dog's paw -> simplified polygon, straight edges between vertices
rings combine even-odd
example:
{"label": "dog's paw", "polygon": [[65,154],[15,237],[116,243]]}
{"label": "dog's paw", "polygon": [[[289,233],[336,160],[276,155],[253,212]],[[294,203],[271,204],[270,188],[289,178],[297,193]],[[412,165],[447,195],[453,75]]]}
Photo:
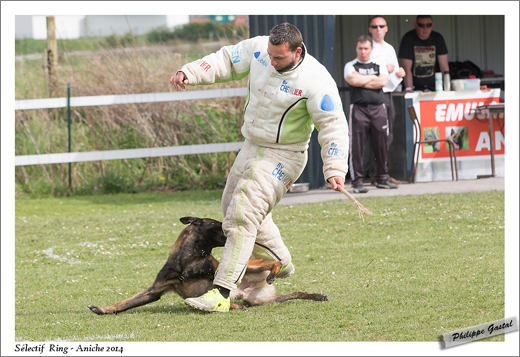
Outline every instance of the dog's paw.
{"label": "dog's paw", "polygon": [[99,315],[103,315],[107,313],[102,309],[96,306],[92,305],[88,305],[88,308],[93,312]]}
{"label": "dog's paw", "polygon": [[247,307],[243,305],[237,304],[232,302],[230,305],[230,310],[239,310],[248,311]]}
{"label": "dog's paw", "polygon": [[270,273],[266,278],[266,280],[267,284],[272,285],[276,279],[276,274],[272,273]]}

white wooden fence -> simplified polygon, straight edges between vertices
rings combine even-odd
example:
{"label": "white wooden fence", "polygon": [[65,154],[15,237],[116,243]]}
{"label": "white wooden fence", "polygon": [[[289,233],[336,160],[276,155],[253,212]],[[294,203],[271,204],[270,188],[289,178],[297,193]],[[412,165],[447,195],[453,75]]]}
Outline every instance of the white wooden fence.
{"label": "white wooden fence", "polygon": [[[15,166],[67,163],[76,162],[138,158],[197,154],[236,151],[242,147],[243,142],[233,142],[229,143],[220,143],[152,148],[98,151],[43,154],[37,155],[15,155]],[[192,91],[115,95],[70,97],[70,107],[92,106],[126,104],[204,99],[208,99],[226,97],[243,96],[247,95],[247,87],[222,89]],[[45,109],[54,108],[67,108],[67,97],[58,98],[23,100],[16,100],[15,105],[15,110]]]}

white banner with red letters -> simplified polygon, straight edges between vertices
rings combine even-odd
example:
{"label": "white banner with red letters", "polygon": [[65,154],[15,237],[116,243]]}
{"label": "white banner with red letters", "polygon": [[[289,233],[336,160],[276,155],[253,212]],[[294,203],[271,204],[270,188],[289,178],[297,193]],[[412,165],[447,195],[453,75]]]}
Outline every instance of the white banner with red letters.
{"label": "white banner with red letters", "polygon": [[[451,138],[455,142],[459,179],[473,179],[479,175],[488,174],[491,170],[491,142],[489,130],[489,120],[486,115],[474,110],[478,106],[500,102],[500,88],[483,91],[473,91],[417,93],[407,94],[405,98],[411,98],[420,123],[422,140]],[[449,146],[445,141],[434,144],[424,144],[420,146],[417,182],[451,180],[451,176]],[[503,176],[504,168],[505,140],[505,113],[493,114],[493,136],[495,163],[497,176]]]}

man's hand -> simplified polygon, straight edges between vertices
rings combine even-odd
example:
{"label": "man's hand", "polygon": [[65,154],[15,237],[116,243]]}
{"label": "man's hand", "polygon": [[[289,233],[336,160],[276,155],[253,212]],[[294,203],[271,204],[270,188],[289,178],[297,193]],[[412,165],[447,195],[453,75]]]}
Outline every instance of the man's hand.
{"label": "man's hand", "polygon": [[344,187],[344,183],[345,183],[344,177],[339,176],[335,176],[330,178],[327,180],[332,186],[332,189],[336,191],[340,191],[340,189]]}
{"label": "man's hand", "polygon": [[175,86],[176,90],[179,91],[181,87],[181,89],[185,89],[185,85],[189,84],[189,82],[186,76],[183,71],[178,71],[175,75],[170,78],[170,83]]}
{"label": "man's hand", "polygon": [[406,73],[403,67],[399,67],[399,68],[396,73],[396,76],[400,78],[401,78],[405,77]]}

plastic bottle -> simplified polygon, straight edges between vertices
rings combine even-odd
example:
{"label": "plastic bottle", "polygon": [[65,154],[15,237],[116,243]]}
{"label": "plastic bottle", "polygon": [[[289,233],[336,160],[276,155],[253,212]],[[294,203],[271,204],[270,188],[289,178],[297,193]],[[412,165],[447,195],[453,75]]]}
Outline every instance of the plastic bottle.
{"label": "plastic bottle", "polygon": [[435,75],[435,91],[437,92],[441,92],[443,89],[443,84],[442,73],[440,72],[436,72]]}
{"label": "plastic bottle", "polygon": [[445,71],[444,74],[444,79],[443,77],[444,83],[444,91],[447,92],[451,90],[451,84],[450,73],[447,71]]}

